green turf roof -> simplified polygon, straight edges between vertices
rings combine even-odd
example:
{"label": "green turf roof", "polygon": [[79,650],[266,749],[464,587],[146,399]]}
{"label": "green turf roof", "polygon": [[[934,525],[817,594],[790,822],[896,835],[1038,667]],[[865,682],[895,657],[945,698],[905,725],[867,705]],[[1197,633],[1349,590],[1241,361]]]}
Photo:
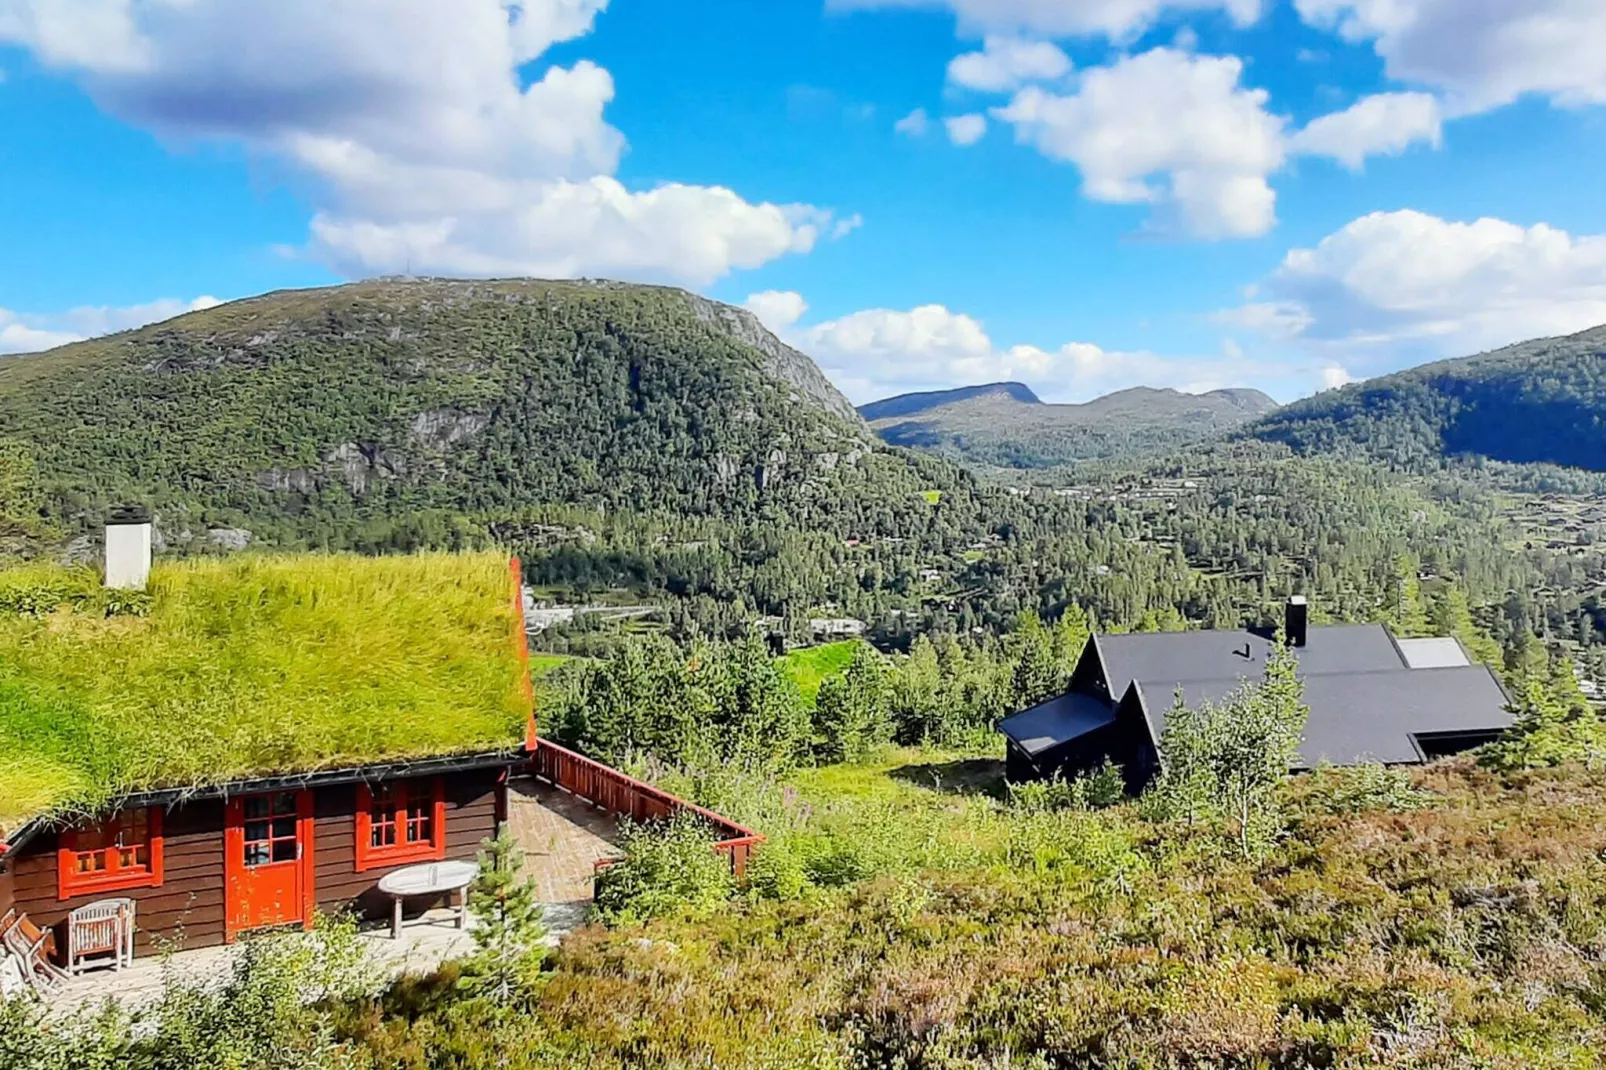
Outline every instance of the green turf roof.
{"label": "green turf roof", "polygon": [[347,555],[249,556],[157,564],[146,598],[104,590],[89,570],[33,566],[0,571],[0,840],[31,818],[91,812],[133,792],[214,785],[257,776],[302,773],[367,763],[452,755],[515,746],[522,741],[527,714],[512,575],[504,555],[482,553],[369,558]]}

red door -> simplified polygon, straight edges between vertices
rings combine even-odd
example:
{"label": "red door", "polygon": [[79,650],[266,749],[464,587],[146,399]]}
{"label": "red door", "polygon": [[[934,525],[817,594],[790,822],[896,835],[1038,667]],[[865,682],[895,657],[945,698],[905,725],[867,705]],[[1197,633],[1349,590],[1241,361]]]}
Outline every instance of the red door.
{"label": "red door", "polygon": [[292,924],[309,925],[312,917],[312,792],[304,790],[288,790],[234,798],[228,802],[225,836],[227,938],[232,940],[237,933],[254,929]]}

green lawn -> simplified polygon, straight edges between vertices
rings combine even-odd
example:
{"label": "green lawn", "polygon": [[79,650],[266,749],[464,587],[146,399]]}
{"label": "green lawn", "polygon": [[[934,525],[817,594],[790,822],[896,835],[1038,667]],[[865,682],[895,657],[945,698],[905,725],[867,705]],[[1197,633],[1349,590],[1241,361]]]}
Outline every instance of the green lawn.
{"label": "green lawn", "polygon": [[783,668],[797,685],[806,702],[812,706],[823,680],[844,670],[851,660],[858,640],[845,640],[837,642],[792,651],[781,659]]}

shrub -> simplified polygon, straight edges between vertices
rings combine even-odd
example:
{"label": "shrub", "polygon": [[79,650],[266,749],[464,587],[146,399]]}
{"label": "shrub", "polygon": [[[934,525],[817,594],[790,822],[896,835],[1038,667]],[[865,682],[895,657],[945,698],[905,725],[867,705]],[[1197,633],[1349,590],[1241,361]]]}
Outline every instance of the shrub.
{"label": "shrub", "polygon": [[684,910],[700,914],[709,912],[728,899],[734,888],[728,859],[713,849],[714,838],[705,821],[692,815],[680,813],[659,824],[628,827],[622,833],[623,860],[600,871],[597,883],[595,909],[597,916],[608,925],[634,924]]}
{"label": "shrub", "polygon": [[1421,808],[1429,803],[1434,796],[1415,788],[1410,773],[1374,762],[1350,767],[1321,767],[1306,777],[1304,800],[1309,810],[1326,815],[1352,815],[1370,811],[1404,812]]}
{"label": "shrub", "polygon": [[793,900],[801,897],[812,884],[802,856],[787,843],[776,841],[764,843],[748,862],[746,876],[750,893],[762,899],[779,900]]}

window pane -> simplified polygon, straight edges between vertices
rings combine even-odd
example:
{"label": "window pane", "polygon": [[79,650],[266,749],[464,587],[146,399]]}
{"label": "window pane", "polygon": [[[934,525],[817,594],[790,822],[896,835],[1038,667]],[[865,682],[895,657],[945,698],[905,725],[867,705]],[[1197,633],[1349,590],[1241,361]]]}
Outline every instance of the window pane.
{"label": "window pane", "polygon": [[81,854],[77,855],[77,872],[82,873],[93,873],[103,871],[106,867],[106,858],[103,852]]}
{"label": "window pane", "polygon": [[286,818],[282,817],[275,819],[272,823],[272,834],[275,839],[292,838],[296,836],[297,821],[294,817]]}
{"label": "window pane", "polygon": [[269,822],[264,820],[246,822],[244,836],[247,841],[259,841],[269,839]]}
{"label": "window pane", "polygon": [[283,862],[296,860],[296,840],[291,840],[274,840],[272,847],[272,858],[274,862]]}
{"label": "window pane", "polygon": [[244,850],[244,864],[249,867],[259,866],[267,863],[271,857],[267,843],[247,843]]}
{"label": "window pane", "polygon": [[243,803],[245,817],[249,819],[266,817],[268,813],[269,801],[266,797],[258,796],[245,799]]}
{"label": "window pane", "polygon": [[283,815],[288,814],[293,815],[297,813],[297,797],[292,793],[286,792],[273,796],[273,809],[275,814]]}

